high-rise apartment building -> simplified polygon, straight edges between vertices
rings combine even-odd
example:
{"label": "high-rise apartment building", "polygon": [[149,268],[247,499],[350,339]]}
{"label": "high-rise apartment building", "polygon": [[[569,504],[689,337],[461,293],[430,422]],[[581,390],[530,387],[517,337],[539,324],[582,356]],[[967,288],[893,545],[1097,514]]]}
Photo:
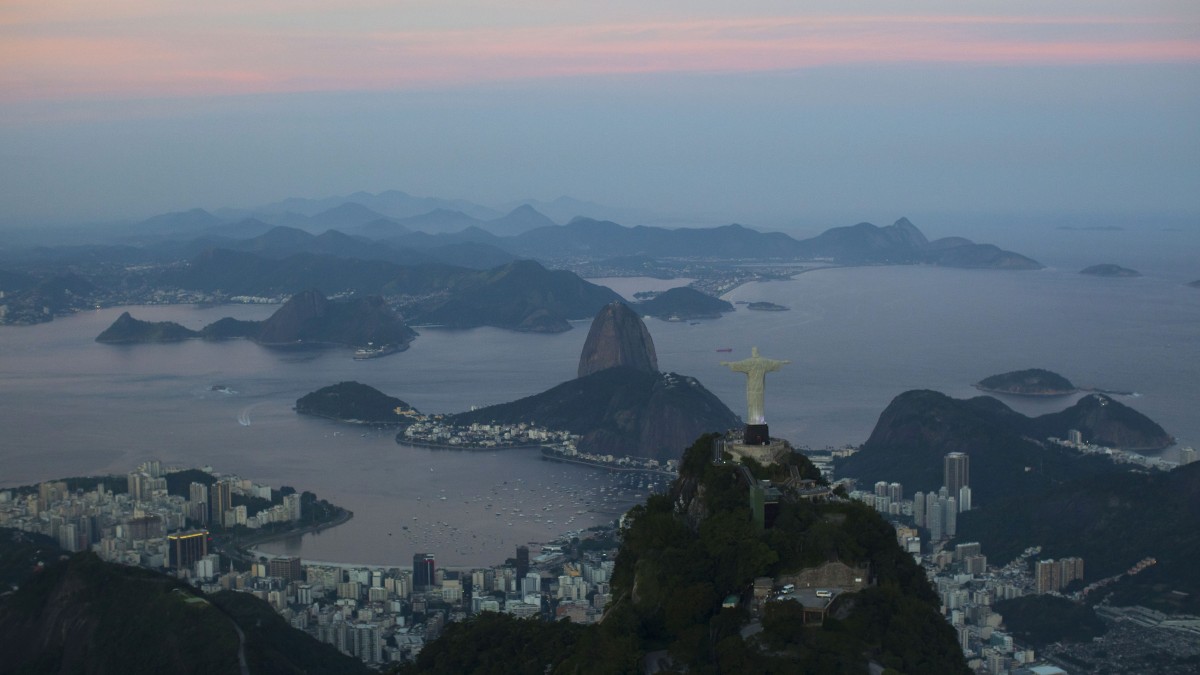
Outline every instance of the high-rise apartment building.
{"label": "high-rise apartment building", "polygon": [[209,523],[225,526],[230,526],[234,523],[225,523],[225,514],[232,509],[232,487],[230,483],[222,480],[211,484],[209,502],[210,512]]}
{"label": "high-rise apartment building", "polygon": [[972,509],[972,492],[970,486],[965,485],[960,488],[958,495],[958,504],[959,512],[965,512]]}
{"label": "high-rise apartment building", "polygon": [[950,497],[957,497],[961,488],[969,484],[969,456],[961,452],[952,452],[944,456],[944,485]]}
{"label": "high-rise apartment building", "polygon": [[283,579],[289,581],[302,581],[302,571],[301,558],[297,557],[273,558],[268,562],[268,572],[269,576]]}
{"label": "high-rise apartment building", "polygon": [[428,553],[419,553],[414,555],[413,560],[413,587],[414,591],[422,591],[427,590],[435,585],[436,573],[435,555]]}
{"label": "high-rise apartment building", "polygon": [[196,562],[208,555],[208,531],[202,529],[172,533],[167,536],[169,561],[168,566],[172,569],[192,569]]}
{"label": "high-rise apartment building", "polygon": [[941,498],[931,495],[926,498],[926,526],[930,531],[930,538],[933,543],[944,538],[944,508]]}
{"label": "high-rise apartment building", "polygon": [[1053,560],[1043,560],[1037,562],[1035,566],[1035,573],[1036,593],[1041,594],[1048,593],[1059,589],[1059,565]]}
{"label": "high-rise apartment building", "polygon": [[516,548],[516,573],[518,577],[523,577],[529,572],[530,554],[528,546],[522,545]]}

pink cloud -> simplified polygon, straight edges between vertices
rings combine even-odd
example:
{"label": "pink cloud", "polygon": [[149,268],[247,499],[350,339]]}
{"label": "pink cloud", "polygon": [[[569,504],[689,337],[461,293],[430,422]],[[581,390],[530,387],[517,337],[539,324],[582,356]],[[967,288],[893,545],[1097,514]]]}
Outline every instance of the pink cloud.
{"label": "pink cloud", "polygon": [[175,96],[277,92],[398,89],[434,86],[459,86],[490,81],[637,73],[773,71],[839,64],[902,63],[1023,65],[1200,62],[1200,44],[1191,25],[1159,19],[938,16],[792,16],[757,18],[452,30],[318,30],[275,25],[271,27],[204,24],[165,32],[136,28],[90,31],[78,25],[60,29],[50,24],[14,29],[11,19],[0,23],[0,100],[59,99],[100,96]]}

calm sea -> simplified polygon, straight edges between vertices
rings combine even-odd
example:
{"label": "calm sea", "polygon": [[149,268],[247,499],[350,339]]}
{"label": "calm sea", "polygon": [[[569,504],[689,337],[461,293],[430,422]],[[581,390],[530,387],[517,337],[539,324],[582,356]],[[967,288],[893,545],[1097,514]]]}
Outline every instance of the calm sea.
{"label": "calm sea", "polygon": [[[405,565],[414,552],[434,552],[444,564],[491,564],[511,555],[516,545],[606,521],[647,490],[589,469],[541,461],[537,452],[471,453],[433,451],[396,445],[391,434],[297,416],[293,401],[309,391],[343,380],[363,381],[429,412],[450,412],[529,396],[573,377],[588,323],[560,335],[528,335],[487,328],[463,331],[424,330],[409,351],[377,360],[352,361],[350,351],[277,352],[243,341],[127,346],[98,345],[92,340],[123,310],[106,308],[35,326],[0,329],[0,488],[60,477],[127,471],[147,459],[212,468],[271,484],[306,489],[356,512],[352,522],[324,533],[267,547],[319,560]],[[752,312],[743,306],[720,319],[695,323],[648,320],[663,369],[696,376],[739,414],[744,414],[744,379],[717,362],[748,356],[751,347],[792,363],[767,377],[766,412],[773,434],[813,447],[863,442],[889,400],[905,390],[928,387],[962,398],[977,395],[971,384],[991,374],[1033,366],[1054,370],[1083,386],[1138,392],[1123,400],[1160,423],[1184,445],[1200,445],[1200,293],[1173,278],[1101,279],[1053,269],[1031,272],[962,271],[919,267],[869,267],[816,270],[789,281],[746,285],[726,296],[730,301],[770,301],[792,308],[786,312]],[[175,321],[194,329],[223,316],[263,318],[275,308],[263,306],[129,308],[137,319]],[[1027,415],[1055,411],[1073,402],[1069,399],[1005,401]],[[622,294],[664,286],[656,280],[611,281]]]}

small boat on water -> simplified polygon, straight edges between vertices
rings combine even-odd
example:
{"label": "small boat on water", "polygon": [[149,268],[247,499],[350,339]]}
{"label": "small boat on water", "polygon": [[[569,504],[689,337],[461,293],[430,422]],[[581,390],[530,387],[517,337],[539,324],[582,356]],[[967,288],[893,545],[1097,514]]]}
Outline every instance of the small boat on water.
{"label": "small boat on water", "polygon": [[716,352],[727,353],[733,352],[731,347],[721,347],[723,348],[718,348],[717,347]]}

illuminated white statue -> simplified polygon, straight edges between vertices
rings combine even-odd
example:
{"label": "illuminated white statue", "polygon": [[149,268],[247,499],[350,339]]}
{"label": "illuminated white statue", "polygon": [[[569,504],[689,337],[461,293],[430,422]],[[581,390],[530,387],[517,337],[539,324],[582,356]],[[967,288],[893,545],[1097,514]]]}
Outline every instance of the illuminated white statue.
{"label": "illuminated white statue", "polygon": [[721,362],[720,365],[729,367],[732,371],[745,373],[747,377],[747,425],[758,425],[765,424],[764,405],[765,374],[779,370],[784,364],[789,364],[791,360],[777,360],[761,357],[757,347],[753,347],[751,358],[733,362]]}

